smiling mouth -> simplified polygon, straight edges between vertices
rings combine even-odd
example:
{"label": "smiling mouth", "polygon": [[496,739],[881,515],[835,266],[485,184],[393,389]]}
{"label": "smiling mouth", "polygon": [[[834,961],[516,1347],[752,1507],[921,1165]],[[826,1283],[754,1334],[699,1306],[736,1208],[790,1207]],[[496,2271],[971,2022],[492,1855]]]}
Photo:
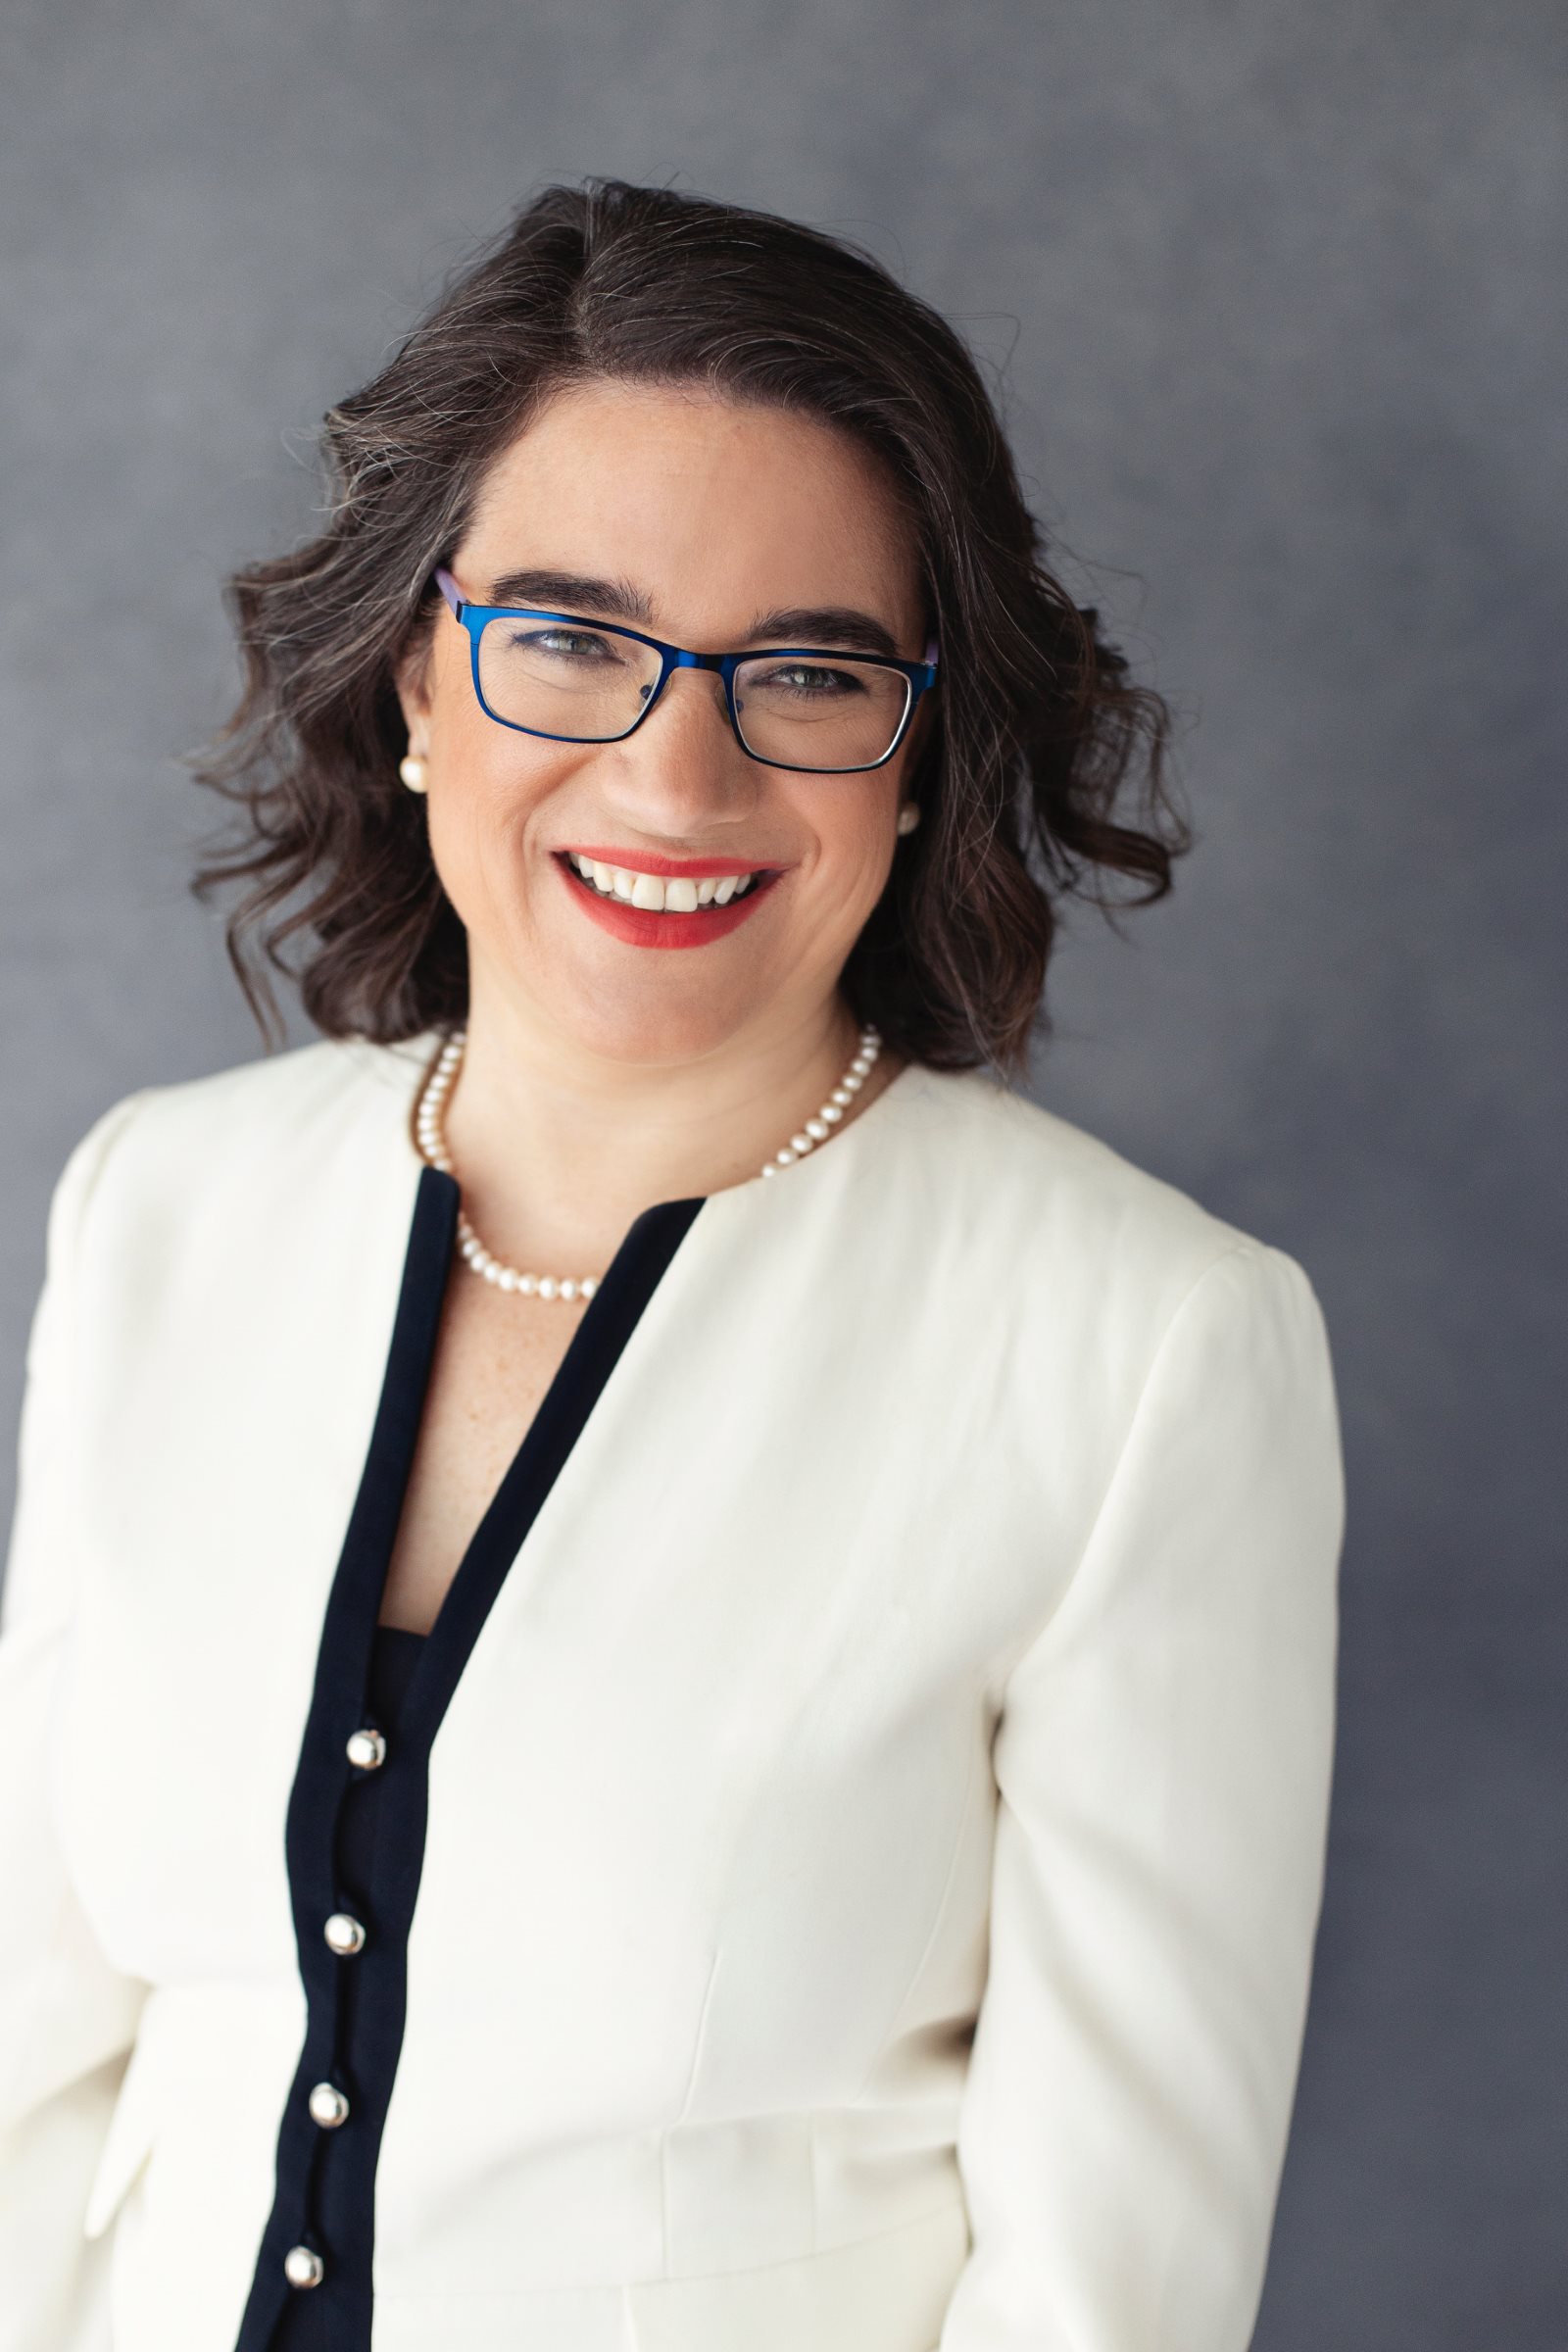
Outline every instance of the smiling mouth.
{"label": "smiling mouth", "polygon": [[760,893],[778,879],[781,868],[761,868],[736,873],[663,876],[592,858],[577,852],[553,853],[577,881],[600,898],[647,913],[690,916],[710,909],[715,912],[740,899]]}

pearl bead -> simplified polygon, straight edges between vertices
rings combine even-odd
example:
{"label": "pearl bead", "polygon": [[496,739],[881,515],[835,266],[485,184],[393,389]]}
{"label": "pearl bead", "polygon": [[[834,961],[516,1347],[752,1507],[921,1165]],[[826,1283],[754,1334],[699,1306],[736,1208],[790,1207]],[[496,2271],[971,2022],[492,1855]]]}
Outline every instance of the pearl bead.
{"label": "pearl bead", "polygon": [[[882,1047],[881,1032],[869,1021],[860,1028],[857,1054],[828,1098],[760,1171],[765,1179],[794,1164],[829,1138],[870,1074]],[[567,1301],[588,1300],[598,1294],[599,1278],[539,1276],[507,1266],[485,1248],[460,1205],[458,1217],[458,1247],[467,1266],[505,1294]],[[449,1174],[455,1173],[444,1141],[443,1107],[464,1056],[467,1033],[460,1028],[443,1044],[416,1107],[414,1131],[420,1153],[427,1163]]]}
{"label": "pearl bead", "polygon": [[319,2284],[324,2277],[324,2265],[319,2255],[305,2246],[298,2245],[291,2248],[284,2257],[283,2270],[289,2285],[300,2289],[313,2288]]}
{"label": "pearl bead", "polygon": [[366,1941],[366,1931],[362,1923],[351,1915],[343,1913],[333,1913],[324,1923],[323,1936],[328,1947],[339,1956],[353,1956],[363,1949]]}

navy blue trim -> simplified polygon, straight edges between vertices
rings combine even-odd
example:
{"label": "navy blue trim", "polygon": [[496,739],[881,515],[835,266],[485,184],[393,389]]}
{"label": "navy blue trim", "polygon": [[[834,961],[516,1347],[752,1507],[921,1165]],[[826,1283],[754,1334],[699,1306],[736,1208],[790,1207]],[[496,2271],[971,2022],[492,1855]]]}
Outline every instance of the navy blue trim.
{"label": "navy blue trim", "polygon": [[[360,1486],[323,1617],[315,1685],[288,1809],[285,1847],[308,2026],[277,2136],[276,2189],[234,2352],[370,2352],[375,2170],[405,2028],[407,1944],[422,1871],[430,1747],[480,1630],[515,1557],[648,1302],[704,1201],[699,1198],[658,1203],[635,1218],[581,1318],[557,1372],[466,1552],[406,1688],[377,1784],[369,1901],[358,1911],[368,1930],[364,1950],[340,1960],[322,1940],[325,1917],[349,1904],[342,1876],[344,1812],[364,1784],[346,1758],[347,1738],[368,1720],[371,1656],[386,1575],[405,1498],[454,1254],[460,1190],[452,1176],[427,1166],[420,1173],[384,1381]],[[313,2084],[333,2080],[350,2096],[350,2119],[335,2132],[317,2127],[306,2106]],[[321,2285],[301,2291],[286,2284],[282,2258],[297,2243],[313,2246],[326,2265]]]}

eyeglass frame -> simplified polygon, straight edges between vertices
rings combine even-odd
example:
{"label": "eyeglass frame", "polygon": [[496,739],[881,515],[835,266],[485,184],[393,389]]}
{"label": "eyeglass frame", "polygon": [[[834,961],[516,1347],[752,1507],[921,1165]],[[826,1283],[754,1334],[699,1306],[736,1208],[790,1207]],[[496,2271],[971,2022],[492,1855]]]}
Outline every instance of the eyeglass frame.
{"label": "eyeglass frame", "polygon": [[[874,772],[892,760],[906,738],[922,696],[936,686],[939,649],[935,633],[928,640],[923,661],[917,663],[890,657],[809,647],[760,647],[738,652],[707,654],[678,646],[632,628],[581,615],[533,608],[478,605],[466,599],[451,572],[439,565],[432,575],[453,616],[469,636],[471,680],[480,707],[493,722],[543,740],[588,744],[624,742],[651,715],[670,677],[679,669],[707,670],[721,677],[730,729],[744,755],[758,763],[801,773],[851,774]],[[627,638],[659,653],[661,671],[641,710],[622,733],[605,738],[557,735],[502,717],[486,700],[479,674],[479,645],[484,626],[497,617],[521,617],[556,621]],[[782,658],[822,662],[862,662],[898,672],[906,680],[906,706],[891,744],[877,761],[851,767],[801,769],[752,751],[742,732],[735,698],[734,675],[743,662]]]}

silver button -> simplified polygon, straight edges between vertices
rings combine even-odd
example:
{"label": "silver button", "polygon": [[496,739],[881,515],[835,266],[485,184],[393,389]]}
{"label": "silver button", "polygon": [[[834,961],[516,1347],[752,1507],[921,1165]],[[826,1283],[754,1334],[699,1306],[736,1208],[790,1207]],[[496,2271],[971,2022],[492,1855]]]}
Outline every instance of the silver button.
{"label": "silver button", "polygon": [[333,1913],[324,1923],[323,1933],[326,1943],[338,1956],[350,1956],[359,1952],[366,1942],[366,1930],[360,1921],[347,1913]]}
{"label": "silver button", "polygon": [[304,2245],[296,2245],[289,2250],[284,2259],[284,2273],[289,2284],[296,2288],[311,2288],[319,2284],[324,2277],[324,2263],[319,2255]]}
{"label": "silver button", "polygon": [[348,1760],[358,1770],[368,1772],[379,1768],[385,1761],[387,1750],[386,1739],[379,1731],[367,1727],[355,1731],[345,1743]]}
{"label": "silver button", "polygon": [[309,2111],[314,2121],[324,2130],[336,2129],[346,2120],[350,2112],[350,2103],[345,2094],[334,2084],[323,2082],[316,2084],[309,2094]]}

